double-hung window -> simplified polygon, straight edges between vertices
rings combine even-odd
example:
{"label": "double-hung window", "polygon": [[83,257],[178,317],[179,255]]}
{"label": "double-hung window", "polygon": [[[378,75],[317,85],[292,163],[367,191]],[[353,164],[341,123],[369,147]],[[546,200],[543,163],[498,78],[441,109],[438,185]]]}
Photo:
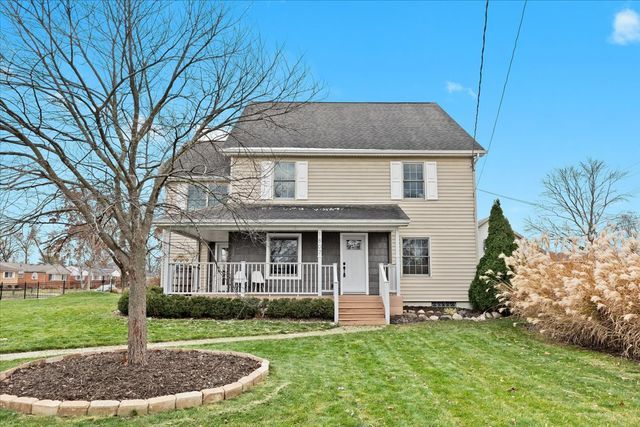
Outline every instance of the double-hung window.
{"label": "double-hung window", "polygon": [[405,162],[403,165],[403,197],[406,199],[418,198],[423,200],[425,196],[424,192],[425,188],[424,177],[424,163],[415,163]]}
{"label": "double-hung window", "polygon": [[222,203],[225,203],[228,197],[228,184],[216,183],[214,184],[210,184],[205,187],[197,185],[189,185],[187,203],[187,209],[192,210],[201,209],[207,207],[212,207]]}
{"label": "double-hung window", "polygon": [[267,262],[270,264],[269,271],[270,276],[298,277],[298,265],[301,261],[301,234],[267,234]]}
{"label": "double-hung window", "polygon": [[273,197],[279,199],[294,199],[296,195],[295,190],[296,180],[295,182],[296,168],[295,162],[276,162],[273,176],[274,180]]}
{"label": "double-hung window", "polygon": [[430,243],[428,238],[403,238],[402,243],[402,273],[412,275],[430,275]]}

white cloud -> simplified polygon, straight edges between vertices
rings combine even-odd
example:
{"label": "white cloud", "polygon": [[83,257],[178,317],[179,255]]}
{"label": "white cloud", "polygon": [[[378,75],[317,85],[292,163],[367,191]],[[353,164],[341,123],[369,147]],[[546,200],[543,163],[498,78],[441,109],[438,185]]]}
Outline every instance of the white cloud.
{"label": "white cloud", "polygon": [[613,43],[623,45],[640,42],[640,15],[632,9],[624,9],[615,14],[613,25],[613,32],[610,38]]}
{"label": "white cloud", "polygon": [[466,93],[473,98],[475,98],[476,94],[471,88],[465,87],[461,84],[457,82],[447,81],[445,85],[447,92],[451,94],[452,93],[462,92]]}

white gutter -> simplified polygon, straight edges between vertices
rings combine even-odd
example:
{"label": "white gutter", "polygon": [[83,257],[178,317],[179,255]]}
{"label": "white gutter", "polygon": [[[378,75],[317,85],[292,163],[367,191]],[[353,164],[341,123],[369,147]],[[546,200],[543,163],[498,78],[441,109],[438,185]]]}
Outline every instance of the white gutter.
{"label": "white gutter", "polygon": [[193,227],[214,226],[225,227],[260,226],[298,226],[302,225],[307,226],[356,226],[360,225],[383,226],[404,226],[410,223],[410,219],[382,220],[361,219],[351,220],[341,220],[337,219],[323,220],[296,219],[286,220],[281,219],[277,220],[248,220],[244,221],[222,220],[198,220],[194,219],[193,221],[158,221],[153,224],[159,227]]}
{"label": "white gutter", "polygon": [[386,149],[351,149],[329,148],[302,148],[286,147],[282,148],[274,147],[228,147],[220,150],[227,154],[249,155],[264,156],[279,154],[284,155],[327,156],[351,156],[355,155],[362,156],[416,156],[439,157],[468,157],[473,155],[477,155],[481,156],[485,154],[486,150],[408,150]]}

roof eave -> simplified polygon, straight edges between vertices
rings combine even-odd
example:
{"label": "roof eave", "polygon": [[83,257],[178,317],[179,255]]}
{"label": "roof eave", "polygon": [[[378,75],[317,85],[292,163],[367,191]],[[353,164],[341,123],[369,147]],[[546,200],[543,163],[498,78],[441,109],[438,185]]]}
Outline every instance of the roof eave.
{"label": "roof eave", "polygon": [[483,156],[487,151],[483,149],[475,150],[416,150],[374,149],[352,149],[330,148],[310,148],[288,147],[228,147],[222,150],[227,154],[261,156],[278,155],[298,155],[302,154],[306,156],[350,156],[354,155],[363,156],[372,156],[376,157],[385,156],[416,156],[439,157],[460,157]]}
{"label": "roof eave", "polygon": [[408,226],[411,219],[330,219],[322,220],[310,219],[248,220],[244,221],[222,220],[216,220],[208,219],[206,220],[194,220],[186,222],[176,221],[160,221],[154,222],[154,225],[160,228],[181,227],[187,227],[196,226],[200,227],[211,226],[241,228],[246,227],[271,225],[284,226],[295,226],[299,225],[324,227],[328,225],[335,226],[344,226],[368,224],[379,226]]}

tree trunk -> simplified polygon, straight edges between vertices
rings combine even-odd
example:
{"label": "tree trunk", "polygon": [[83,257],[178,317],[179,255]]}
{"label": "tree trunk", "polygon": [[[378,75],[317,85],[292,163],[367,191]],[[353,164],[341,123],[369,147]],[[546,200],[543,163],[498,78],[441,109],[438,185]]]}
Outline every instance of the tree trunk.
{"label": "tree trunk", "polygon": [[127,265],[122,279],[127,281],[129,285],[129,302],[128,325],[128,363],[131,365],[145,365],[147,362],[147,334],[146,311],[146,290],[145,259],[146,251],[144,247],[132,248],[130,261]]}

